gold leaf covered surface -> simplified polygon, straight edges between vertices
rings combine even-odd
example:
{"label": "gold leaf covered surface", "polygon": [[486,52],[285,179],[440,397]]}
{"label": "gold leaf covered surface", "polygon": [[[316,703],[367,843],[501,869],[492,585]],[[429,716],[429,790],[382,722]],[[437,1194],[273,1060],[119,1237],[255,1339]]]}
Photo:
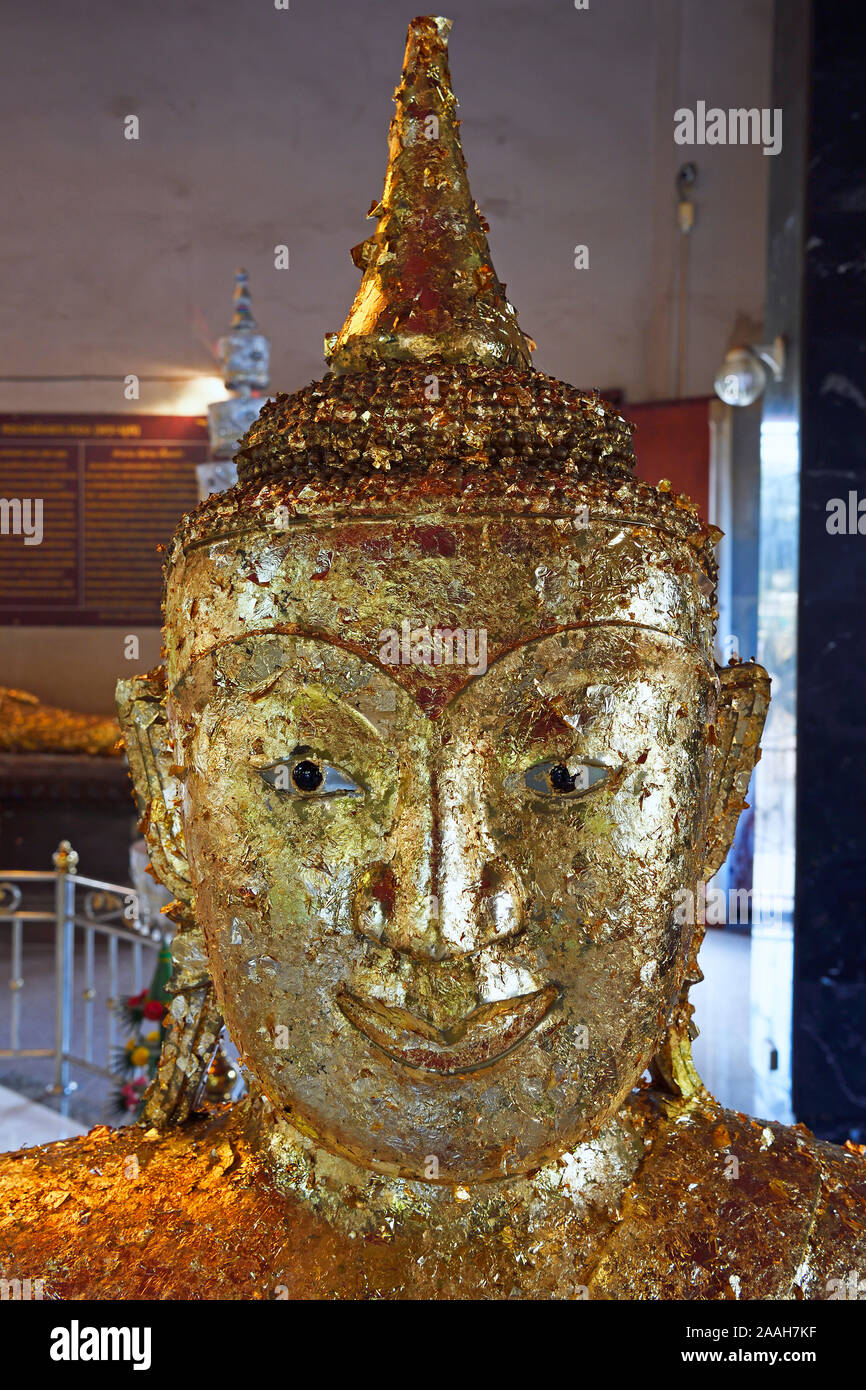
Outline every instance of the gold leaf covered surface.
{"label": "gold leaf covered surface", "polygon": [[[635,1096],[612,1144],[595,1150],[581,1172],[569,1155],[538,1177],[479,1189],[435,1188],[429,1184],[397,1182],[365,1173],[278,1132],[261,1145],[271,1118],[241,1103],[162,1134],[133,1127],[0,1157],[0,1278],[44,1277],[46,1297],[124,1299],[449,1298],[821,1299],[866,1258],[866,1163],[860,1155],[816,1142],[806,1131],[765,1125],[720,1108],[709,1098],[679,1108],[653,1092]],[[282,1162],[294,1189],[281,1192],[261,1154],[269,1145],[284,1148]],[[737,1181],[724,1176],[731,1155],[740,1162]]]}

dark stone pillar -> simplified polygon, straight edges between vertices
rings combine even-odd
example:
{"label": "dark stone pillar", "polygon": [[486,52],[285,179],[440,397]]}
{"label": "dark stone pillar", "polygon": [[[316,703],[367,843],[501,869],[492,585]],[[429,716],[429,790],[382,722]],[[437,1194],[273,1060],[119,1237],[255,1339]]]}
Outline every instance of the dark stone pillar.
{"label": "dark stone pillar", "polygon": [[[793,1106],[796,1116],[823,1138],[866,1140],[866,661],[866,515],[862,534],[830,534],[827,508],[832,499],[866,499],[866,18],[861,0],[813,0],[806,119],[808,146],[804,193],[801,367],[801,487],[797,707],[797,796],[793,1053]],[[788,10],[788,0],[776,0],[781,12]]]}

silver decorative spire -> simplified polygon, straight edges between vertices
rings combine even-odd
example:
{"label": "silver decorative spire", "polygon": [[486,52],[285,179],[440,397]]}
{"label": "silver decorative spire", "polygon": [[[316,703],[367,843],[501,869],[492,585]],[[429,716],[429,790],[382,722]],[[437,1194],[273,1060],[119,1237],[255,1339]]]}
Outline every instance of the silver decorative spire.
{"label": "silver decorative spire", "polygon": [[219,340],[218,349],[223,377],[230,398],[208,405],[208,420],[211,460],[197,469],[201,499],[234,485],[237,479],[236,467],[232,460],[240,439],[258,415],[269,384],[270,340],[258,331],[258,326],[252,312],[248,273],[240,268],[235,275],[234,308],[230,331]]}

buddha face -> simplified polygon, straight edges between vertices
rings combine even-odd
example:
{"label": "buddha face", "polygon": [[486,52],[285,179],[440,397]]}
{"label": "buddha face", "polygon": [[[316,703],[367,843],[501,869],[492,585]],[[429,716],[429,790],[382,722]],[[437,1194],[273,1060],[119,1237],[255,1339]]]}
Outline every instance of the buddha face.
{"label": "buddha face", "polygon": [[440,1181],[481,1180],[523,1172],[593,1134],[629,1093],[655,1052],[682,982],[686,943],[675,907],[700,874],[709,769],[706,727],[714,714],[718,681],[693,647],[648,625],[593,623],[523,640],[455,678],[453,666],[427,667],[420,689],[404,672],[319,635],[262,633],[235,639],[198,661],[171,704],[187,777],[183,817],[196,909],[228,1027],[262,1089],[303,1131],[367,1166]]}

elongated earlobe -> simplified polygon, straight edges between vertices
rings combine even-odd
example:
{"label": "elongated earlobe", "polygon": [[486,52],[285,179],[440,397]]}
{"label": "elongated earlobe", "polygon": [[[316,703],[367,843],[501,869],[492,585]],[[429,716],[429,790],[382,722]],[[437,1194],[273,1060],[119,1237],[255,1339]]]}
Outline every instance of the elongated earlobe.
{"label": "elongated earlobe", "polygon": [[[707,736],[713,751],[707,834],[703,857],[702,879],[705,883],[718,871],[730,850],[741,812],[747,807],[746,795],[753,770],[760,757],[760,740],[770,700],[770,678],[765,669],[754,662],[718,669],[720,692],[715,723],[708,726]],[[688,996],[689,987],[703,978],[697,959],[704,931],[697,926],[691,941],[683,988],[673,1013],[664,1040],[650,1067],[656,1084],[678,1098],[686,1099],[704,1089],[691,1055],[691,1043],[697,1033]]]}
{"label": "elongated earlobe", "polygon": [[707,729],[713,748],[713,766],[709,798],[709,816],[703,868],[703,880],[709,880],[722,865],[731,847],[739,816],[747,804],[746,797],[752,772],[760,756],[760,740],[770,700],[770,678],[765,669],[756,663],[746,663],[719,669],[720,693],[716,722]]}
{"label": "elongated earlobe", "polygon": [[154,876],[175,896],[175,902],[166,911],[179,928],[172,942],[173,970],[169,991],[173,997],[166,1021],[167,1027],[156,1077],[145,1097],[143,1119],[158,1127],[183,1121],[195,1109],[224,1023],[215,1002],[203,937],[194,914],[193,896],[184,840],[181,809],[182,781],[166,716],[166,685],[163,667],[146,674],[117,682],[116,701],[140,818]]}
{"label": "elongated earlobe", "polygon": [[177,774],[173,746],[167,722],[165,703],[166,690],[164,669],[160,667],[147,674],[117,681],[116,703],[127,752],[142,832],[146,841],[154,874],[162,884],[182,902],[188,904],[192,896],[180,808],[183,785]]}

